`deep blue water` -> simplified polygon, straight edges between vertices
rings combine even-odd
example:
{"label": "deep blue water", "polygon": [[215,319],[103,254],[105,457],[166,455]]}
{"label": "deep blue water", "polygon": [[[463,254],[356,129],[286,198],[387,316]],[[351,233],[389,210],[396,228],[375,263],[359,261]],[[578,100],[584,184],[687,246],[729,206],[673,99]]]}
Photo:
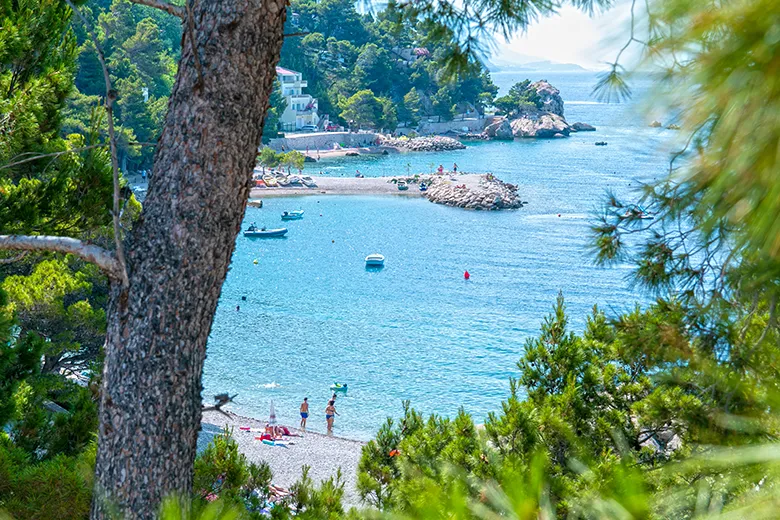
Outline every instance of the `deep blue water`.
{"label": "deep blue water", "polygon": [[[305,219],[285,224],[290,230],[285,239],[252,240],[239,237],[210,338],[204,378],[205,397],[220,392],[238,393],[236,411],[265,418],[272,398],[281,423],[298,423],[298,403],[307,395],[311,404],[310,430],[325,431],[324,410],[332,381],[349,382],[348,396],[337,400],[336,434],[349,437],[369,439],[388,416],[398,416],[405,398],[423,412],[453,415],[461,405],[479,421],[505,398],[526,340],[537,333],[559,290],[564,292],[573,329],[581,330],[593,304],[613,314],[648,300],[630,288],[628,267],[596,268],[587,249],[588,222],[608,189],[622,195],[664,173],[670,131],[650,129],[634,103],[601,105],[589,96],[596,79],[592,73],[542,74],[563,93],[567,120],[592,123],[599,131],[557,140],[476,143],[456,152],[335,159],[314,166],[329,175],[353,175],[356,168],[367,175],[392,175],[431,170],[432,166],[457,164],[462,171],[489,171],[516,185],[528,205],[519,211],[487,213],[442,207],[417,198],[313,196],[265,200],[263,209],[248,208],[245,223],[279,226],[281,210],[305,209]],[[387,257],[385,269],[377,272],[364,269],[364,256],[379,251]],[[494,73],[494,80],[504,90],[529,74]],[[608,140],[608,147],[594,147],[596,140]],[[649,85],[640,82],[636,90],[640,95]],[[472,279],[464,281],[464,270],[469,270]]]}

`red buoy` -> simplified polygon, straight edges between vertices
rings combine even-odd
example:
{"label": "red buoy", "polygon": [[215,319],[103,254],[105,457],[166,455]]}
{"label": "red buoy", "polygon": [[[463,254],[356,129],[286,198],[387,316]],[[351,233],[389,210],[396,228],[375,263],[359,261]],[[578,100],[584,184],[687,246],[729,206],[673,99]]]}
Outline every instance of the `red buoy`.
{"label": "red buoy", "polygon": [[468,280],[469,278],[470,280],[470,273],[467,271],[465,271],[464,274],[464,279]]}

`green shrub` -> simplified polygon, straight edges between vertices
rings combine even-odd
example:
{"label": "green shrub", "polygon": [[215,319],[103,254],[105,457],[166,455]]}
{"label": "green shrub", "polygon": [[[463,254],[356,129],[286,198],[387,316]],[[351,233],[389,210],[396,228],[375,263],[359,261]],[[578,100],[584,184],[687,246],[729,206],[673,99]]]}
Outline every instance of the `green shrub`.
{"label": "green shrub", "polygon": [[88,518],[92,494],[95,453],[94,446],[78,457],[59,456],[42,462],[31,463],[24,451],[14,447],[8,442],[2,442],[0,448],[0,508],[8,513],[12,518],[28,520],[80,520]]}

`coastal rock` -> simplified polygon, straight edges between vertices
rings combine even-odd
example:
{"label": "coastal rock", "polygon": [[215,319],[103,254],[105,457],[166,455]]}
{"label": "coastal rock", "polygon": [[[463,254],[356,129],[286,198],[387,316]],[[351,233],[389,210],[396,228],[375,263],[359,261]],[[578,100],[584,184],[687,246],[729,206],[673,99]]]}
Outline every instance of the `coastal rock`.
{"label": "coastal rock", "polygon": [[680,130],[681,128],[679,125],[675,124],[669,124],[666,128],[670,130]]}
{"label": "coastal rock", "polygon": [[662,127],[662,123],[656,120],[654,120],[648,125],[653,128],[658,128]]}
{"label": "coastal rock", "polygon": [[542,113],[528,114],[512,121],[511,125],[514,137],[531,138],[553,138],[557,133],[567,137],[570,132],[570,127],[562,116],[553,113],[541,112]]}
{"label": "coastal rock", "polygon": [[571,125],[571,130],[574,131],[580,132],[589,131],[596,131],[595,127],[586,123],[580,122],[576,122]]}
{"label": "coastal rock", "polygon": [[496,121],[486,127],[484,132],[487,137],[499,140],[512,140],[514,137],[513,129],[510,122],[505,118]]}
{"label": "coastal rock", "polygon": [[447,151],[467,148],[459,141],[450,137],[438,136],[430,136],[428,137],[419,137],[408,139],[384,137],[381,143],[384,146],[391,146],[401,150],[418,152],[423,151]]}
{"label": "coastal rock", "polygon": [[480,133],[467,133],[461,134],[457,137],[461,140],[467,139],[468,140],[487,140],[491,138],[484,132]]}
{"label": "coastal rock", "polygon": [[487,174],[480,177],[478,186],[469,186],[465,184],[458,184],[444,177],[436,178],[424,194],[431,202],[468,209],[493,211],[491,210],[512,209],[521,208],[523,203],[518,195],[516,186],[499,180],[491,174]]}
{"label": "coastal rock", "polygon": [[316,159],[308,155],[305,155],[304,158],[304,162],[307,163],[316,163],[317,161]]}
{"label": "coastal rock", "polygon": [[541,99],[542,106],[541,111],[548,112],[559,116],[563,119],[564,115],[564,102],[560,95],[560,91],[545,80],[541,80],[533,83],[527,88],[534,89]]}

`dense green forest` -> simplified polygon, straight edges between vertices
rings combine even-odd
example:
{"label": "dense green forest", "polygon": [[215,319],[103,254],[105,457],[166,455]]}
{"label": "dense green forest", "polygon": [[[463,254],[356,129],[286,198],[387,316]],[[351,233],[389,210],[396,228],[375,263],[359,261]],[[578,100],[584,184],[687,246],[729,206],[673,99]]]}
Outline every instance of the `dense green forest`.
{"label": "dense green forest", "polygon": [[[295,0],[290,4],[285,33],[301,35],[286,38],[280,61],[282,66],[301,72],[309,84],[307,92],[319,99],[319,112],[342,125],[351,120],[357,123],[392,129],[399,123],[414,125],[426,114],[448,120],[458,113],[481,111],[492,102],[497,90],[487,71],[477,64],[454,78],[443,75],[443,60],[450,51],[445,38],[433,36],[424,23],[411,23],[392,10],[373,14],[359,15],[354,3],[347,0],[328,0],[321,2]],[[87,3],[84,10],[104,52],[117,98],[115,113],[120,134],[119,149],[123,172],[150,168],[153,155],[153,147],[134,144],[155,142],[162,127],[180,53],[182,31],[177,19],[159,10],[122,0],[100,0]],[[75,83],[64,110],[62,132],[86,134],[91,124],[92,111],[105,93],[103,73],[92,43],[83,26],[75,25],[74,31],[77,59]],[[278,95],[271,102],[272,111],[265,124],[268,136],[272,136],[285,101]]]}
{"label": "dense green forest", "polygon": [[[347,0],[292,0],[285,33],[303,33],[302,38],[285,38],[280,64],[303,73],[309,84],[308,92],[319,100],[319,112],[343,123],[350,120],[375,126],[393,129],[396,123],[414,125],[424,116],[437,116],[446,121],[452,119],[456,114],[481,112],[491,104],[498,90],[486,69],[477,63],[453,77],[444,73],[444,61],[451,52],[450,34],[441,34],[425,22],[410,20],[394,7],[377,13],[359,15],[354,3]],[[373,111],[363,109],[373,104],[381,108]]]}
{"label": "dense green forest", "polygon": [[[651,15],[656,26],[681,28],[673,37],[657,37],[652,51],[667,57],[686,47],[689,61],[666,72],[666,101],[673,107],[686,106],[681,117],[691,142],[670,164],[670,177],[640,191],[635,202],[606,197],[600,218],[593,222],[591,244],[596,262],[633,262],[635,284],[657,296],[653,305],[611,317],[595,307],[582,334],[570,331],[562,294],[537,334],[528,340],[505,402],[479,429],[465,411],[452,418],[420,416],[408,402],[364,449],[359,469],[359,490],[371,510],[344,512],[340,479],[314,484],[305,472],[288,502],[271,510],[272,518],[353,518],[610,518],[775,518],[780,499],[777,462],[780,370],[778,204],[780,85],[776,77],[780,47],[777,28],[778,3],[767,0],[740,2],[714,11],[710,3],[669,1]],[[0,513],[19,519],[87,519],[93,492],[99,383],[110,288],[106,277],[93,266],[68,254],[1,252],[0,261]],[[70,8],[59,0],[21,0],[0,4],[0,233],[56,234],[110,244],[111,165],[105,144],[102,72],[81,24],[71,22]],[[286,42],[282,62],[307,74],[324,111],[349,110],[354,96],[393,100],[399,121],[411,120],[430,109],[447,117],[459,102],[482,106],[491,81],[481,70],[452,84],[437,76],[436,54],[408,63],[380,58],[398,48],[427,48],[423,28],[380,15],[374,22],[342,2],[292,5],[289,31],[310,32],[301,47],[328,52],[293,53]],[[107,54],[115,86],[122,158],[137,167],[151,160],[150,147],[137,145],[156,139],[171,87],[181,34],[179,25],[158,11],[122,1],[86,3],[82,8]],[[193,509],[167,503],[164,518],[259,518],[272,476],[267,466],[249,464],[228,435],[217,437],[195,462]],[[140,206],[125,189],[121,224],[128,230],[138,218]],[[617,64],[601,88],[625,86]],[[630,209],[636,201],[655,215],[651,222]],[[315,67],[312,58],[334,60]]]}

